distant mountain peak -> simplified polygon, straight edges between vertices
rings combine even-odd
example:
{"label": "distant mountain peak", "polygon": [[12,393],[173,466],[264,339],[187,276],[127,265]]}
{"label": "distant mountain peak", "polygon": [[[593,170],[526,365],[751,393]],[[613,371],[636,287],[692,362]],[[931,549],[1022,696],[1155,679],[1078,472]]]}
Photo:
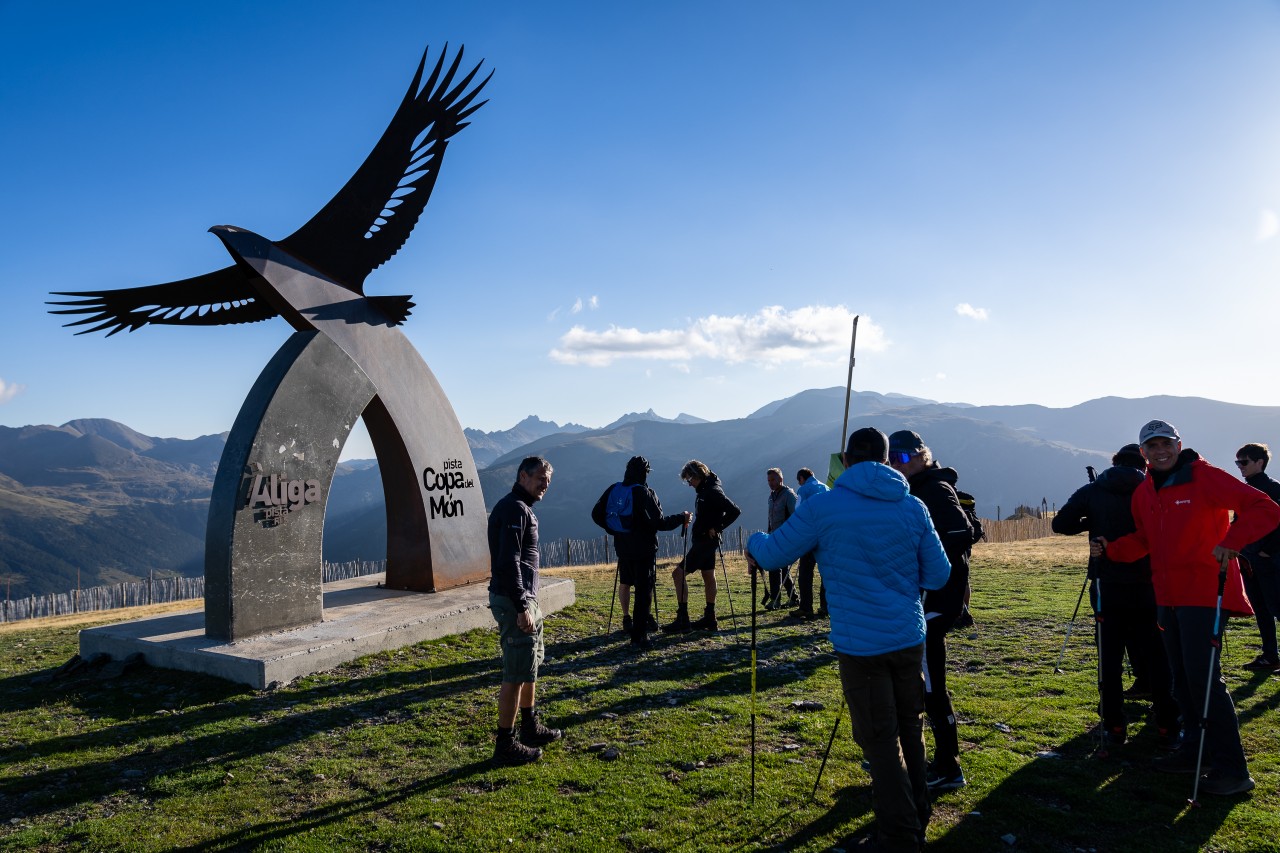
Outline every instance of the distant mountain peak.
{"label": "distant mountain peak", "polygon": [[708,421],[688,414],[682,413],[675,418],[665,418],[658,414],[651,408],[644,412],[634,412],[626,414],[601,429],[610,430],[631,423],[643,421],[653,421],[665,423],[680,423],[684,424],[707,423]]}

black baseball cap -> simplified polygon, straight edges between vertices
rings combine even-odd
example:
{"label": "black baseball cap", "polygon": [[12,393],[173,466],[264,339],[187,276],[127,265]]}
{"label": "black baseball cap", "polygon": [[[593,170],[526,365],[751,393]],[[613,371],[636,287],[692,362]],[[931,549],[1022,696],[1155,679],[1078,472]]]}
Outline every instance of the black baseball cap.
{"label": "black baseball cap", "polygon": [[920,435],[914,431],[906,430],[901,430],[890,434],[888,441],[888,450],[893,451],[900,451],[915,454],[924,451],[925,445]]}
{"label": "black baseball cap", "polygon": [[855,462],[862,461],[874,461],[883,463],[887,461],[888,446],[889,442],[885,434],[878,429],[871,427],[866,427],[857,430],[850,435],[845,454],[852,457]]}

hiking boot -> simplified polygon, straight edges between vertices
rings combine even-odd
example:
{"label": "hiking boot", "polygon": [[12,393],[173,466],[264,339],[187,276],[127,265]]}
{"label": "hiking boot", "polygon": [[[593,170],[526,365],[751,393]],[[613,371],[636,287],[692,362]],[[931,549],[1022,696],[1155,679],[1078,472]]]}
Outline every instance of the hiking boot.
{"label": "hiking boot", "polygon": [[633,632],[633,621],[630,615],[624,615],[622,622],[622,632],[629,635]]}
{"label": "hiking boot", "polygon": [[1104,729],[1104,741],[1107,745],[1114,746],[1121,746],[1125,744],[1127,740],[1126,726],[1109,726]]}
{"label": "hiking boot", "polygon": [[974,619],[965,605],[962,610],[953,623],[953,628],[960,629],[973,627],[975,624]]}
{"label": "hiking boot", "polygon": [[559,740],[563,734],[562,730],[545,727],[541,721],[538,714],[531,709],[522,709],[522,720],[520,730],[520,740],[525,746],[538,747]]}
{"label": "hiking boot", "polygon": [[815,614],[810,610],[798,609],[794,612],[789,614],[787,618],[799,621],[811,621],[815,618]]}
{"label": "hiking boot", "polygon": [[966,785],[966,781],[961,770],[957,767],[953,772],[936,774],[931,770],[926,778],[927,787],[931,794],[938,794],[956,790]]}
{"label": "hiking boot", "polygon": [[652,613],[647,616],[645,628],[647,632],[655,632],[659,630],[658,622]]}
{"label": "hiking boot", "polygon": [[1280,666],[1280,662],[1273,658],[1260,654],[1253,660],[1243,666],[1244,669],[1257,672],[1275,672]]}
{"label": "hiking boot", "polygon": [[638,637],[633,637],[630,642],[631,649],[637,653],[649,651],[653,647],[653,643],[648,636],[643,634]]}
{"label": "hiking boot", "polygon": [[500,736],[496,739],[493,759],[496,764],[509,766],[527,764],[537,761],[542,756],[542,749],[527,746],[511,736],[504,737]]}
{"label": "hiking boot", "polygon": [[718,622],[713,609],[707,608],[701,618],[691,623],[690,630],[707,630],[714,631],[718,630]]}
{"label": "hiking boot", "polygon": [[689,632],[691,628],[686,607],[681,606],[675,620],[667,625],[662,626],[661,630],[665,633],[684,633]]}
{"label": "hiking boot", "polygon": [[1180,729],[1174,728],[1162,728],[1157,728],[1157,749],[1166,752],[1172,752],[1178,750],[1182,744],[1182,733]]}
{"label": "hiking boot", "polygon": [[1199,791],[1218,796],[1230,796],[1251,791],[1255,786],[1255,782],[1248,774],[1242,777],[1228,776],[1210,772],[1200,782]]}
{"label": "hiking boot", "polygon": [[764,609],[767,611],[774,611],[782,608],[782,604],[780,602],[780,595],[774,595],[776,596],[769,597],[764,605]]}
{"label": "hiking boot", "polygon": [[825,619],[829,618],[829,611],[824,607],[820,607],[814,614],[814,619]]}
{"label": "hiking boot", "polygon": [[790,596],[788,602],[788,608],[792,609],[796,608],[800,606],[800,598],[797,594],[793,592]]}
{"label": "hiking boot", "polygon": [[[1152,763],[1152,768],[1159,772],[1174,774],[1194,774],[1197,768],[1198,748],[1185,743],[1182,747],[1166,756],[1155,758]],[[1203,765],[1200,770],[1204,771],[1209,769],[1207,765]]]}

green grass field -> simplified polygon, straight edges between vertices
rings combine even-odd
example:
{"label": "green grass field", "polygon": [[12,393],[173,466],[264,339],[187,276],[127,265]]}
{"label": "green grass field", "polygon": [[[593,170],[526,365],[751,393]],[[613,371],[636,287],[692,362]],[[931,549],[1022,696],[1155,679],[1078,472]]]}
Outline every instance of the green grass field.
{"label": "green grass field", "polygon": [[[816,798],[809,796],[840,704],[834,661],[823,625],[790,623],[779,612],[759,615],[756,795],[751,801],[749,579],[740,560],[728,565],[739,629],[733,630],[722,592],[723,631],[659,639],[653,652],[634,656],[619,633],[605,634],[613,569],[574,570],[579,604],[547,619],[548,659],[541,674],[540,696],[547,721],[568,731],[534,767],[497,769],[490,765],[498,677],[495,634],[483,630],[367,658],[265,693],[206,678],[143,667],[113,678],[93,673],[56,680],[47,677],[76,651],[76,624],[17,623],[0,628],[0,850],[827,850],[871,826],[870,786],[844,717]],[[958,715],[967,787],[937,799],[928,849],[942,851],[1275,851],[1280,837],[1280,727],[1276,723],[1280,678],[1247,676],[1239,666],[1257,652],[1255,626],[1236,619],[1227,640],[1226,667],[1257,789],[1249,796],[1185,806],[1192,779],[1153,774],[1154,729],[1130,724],[1131,742],[1105,759],[1095,757],[1096,692],[1090,624],[1081,614],[1060,676],[1052,671],[1082,580],[1085,544],[1078,539],[978,546],[974,568],[976,633],[951,635],[950,685]],[[674,615],[669,583],[660,567],[662,618]],[[600,760],[597,744],[619,747],[618,761]],[[821,710],[798,710],[801,699],[822,702]]]}

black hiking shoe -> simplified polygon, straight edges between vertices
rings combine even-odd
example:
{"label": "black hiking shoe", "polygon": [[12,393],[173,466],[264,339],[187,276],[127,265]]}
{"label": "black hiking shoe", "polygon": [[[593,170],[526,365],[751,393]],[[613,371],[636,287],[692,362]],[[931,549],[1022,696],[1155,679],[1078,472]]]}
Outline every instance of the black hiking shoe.
{"label": "black hiking shoe", "polygon": [[651,632],[655,632],[659,630],[658,624],[653,614],[648,614],[646,621],[646,631]]}
{"label": "black hiking shoe", "polygon": [[964,606],[961,612],[954,621],[952,625],[953,630],[973,627],[975,622],[966,605]]}
{"label": "black hiking shoe", "polygon": [[938,794],[956,790],[967,785],[966,781],[961,770],[957,767],[953,772],[935,774],[931,769],[926,779],[927,788],[931,794]]}
{"label": "black hiking shoe", "polygon": [[504,739],[500,737],[495,743],[493,759],[496,764],[510,766],[527,764],[537,761],[542,756],[542,749],[534,747],[529,747],[513,737]]}
{"label": "black hiking shoe", "polygon": [[662,627],[661,630],[665,633],[686,633],[692,630],[688,617],[687,612],[682,612],[677,615],[674,621]]}
{"label": "black hiking shoe", "polygon": [[1167,752],[1172,752],[1178,750],[1182,744],[1182,733],[1180,729],[1176,727],[1162,727],[1157,729],[1157,749]]}
{"label": "black hiking shoe", "polygon": [[691,630],[705,630],[714,631],[718,630],[718,621],[713,611],[708,609],[701,618],[693,622],[689,626]]}
{"label": "black hiking shoe", "polygon": [[633,621],[630,615],[623,615],[621,632],[630,635],[633,631]]}
{"label": "black hiking shoe", "polygon": [[534,712],[525,715],[520,728],[520,741],[527,747],[538,747],[559,740],[563,734],[562,730],[549,728],[542,724],[538,714]]}

